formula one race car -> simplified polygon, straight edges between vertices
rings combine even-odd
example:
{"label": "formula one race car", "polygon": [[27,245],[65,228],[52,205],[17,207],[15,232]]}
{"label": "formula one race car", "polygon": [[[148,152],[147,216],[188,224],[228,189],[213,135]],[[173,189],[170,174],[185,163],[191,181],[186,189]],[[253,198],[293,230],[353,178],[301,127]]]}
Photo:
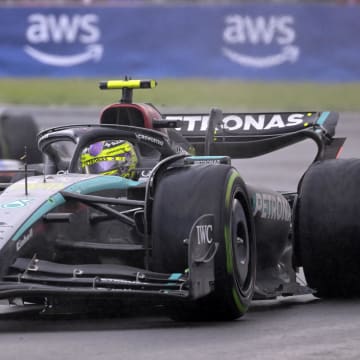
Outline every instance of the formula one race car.
{"label": "formula one race car", "polygon": [[[345,139],[334,137],[338,114],[332,112],[228,114],[214,108],[209,115],[161,115],[153,105],[132,103],[132,89],[155,87],[155,81],[124,80],[103,82],[99,86],[104,89],[122,89],[123,100],[104,109],[99,124],[64,126],[44,130],[38,134],[38,146],[45,158],[44,164],[24,165],[24,169],[13,172],[0,197],[0,299],[9,299],[10,310],[35,308],[45,313],[72,311],[91,306],[103,309],[118,309],[124,304],[161,304],[166,306],[174,319],[206,320],[238,318],[246,312],[252,299],[272,299],[276,297],[312,293],[321,297],[360,296],[359,265],[360,206],[357,200],[360,169],[360,160],[335,160]],[[246,184],[240,174],[231,164],[231,158],[255,157],[306,139],[313,139],[319,148],[314,161],[299,182],[298,193],[282,193]],[[307,285],[297,281],[296,272],[300,266],[304,268]]]}

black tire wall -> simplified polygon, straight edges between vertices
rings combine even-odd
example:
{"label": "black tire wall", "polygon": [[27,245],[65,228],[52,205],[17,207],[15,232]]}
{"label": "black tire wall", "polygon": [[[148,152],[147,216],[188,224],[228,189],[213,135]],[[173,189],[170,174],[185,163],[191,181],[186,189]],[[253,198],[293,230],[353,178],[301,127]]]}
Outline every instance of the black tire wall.
{"label": "black tire wall", "polygon": [[38,129],[33,118],[28,115],[13,115],[5,113],[0,116],[0,159],[10,159],[19,160],[24,154],[24,146],[27,146],[28,163],[42,163],[42,156],[37,147],[37,137]]}
{"label": "black tire wall", "polygon": [[360,295],[360,163],[360,159],[340,159],[321,162],[312,165],[304,176],[300,185],[296,214],[296,237],[297,245],[300,251],[300,257],[308,284],[317,291],[317,295],[321,297],[351,297]]}
{"label": "black tire wall", "polygon": [[[193,225],[199,217],[205,214],[214,214],[214,236],[219,243],[219,249],[215,258],[215,292],[190,304],[180,304],[171,315],[175,320],[230,320],[240,317],[246,312],[251,301],[255,279],[256,246],[250,206],[245,185],[236,170],[226,165],[201,165],[168,170],[159,181],[156,189],[152,216],[153,258],[152,269],[157,272],[174,273],[181,273],[188,267],[187,258],[187,249],[183,240],[188,238]],[[233,220],[237,217],[247,219],[246,231],[248,234],[249,268],[244,285],[238,281],[238,257],[234,243],[234,234],[232,230]],[[244,210],[233,212],[234,203]],[[225,238],[226,228],[230,238]]]}

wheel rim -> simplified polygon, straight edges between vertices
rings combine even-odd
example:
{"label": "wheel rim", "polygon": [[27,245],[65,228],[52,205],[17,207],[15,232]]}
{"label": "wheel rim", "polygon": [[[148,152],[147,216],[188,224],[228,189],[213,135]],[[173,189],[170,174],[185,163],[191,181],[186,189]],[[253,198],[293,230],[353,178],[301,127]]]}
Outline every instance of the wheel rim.
{"label": "wheel rim", "polygon": [[249,288],[252,276],[251,271],[251,246],[246,217],[243,207],[238,199],[234,198],[232,206],[231,222],[232,234],[232,242],[234,265],[234,276],[238,289],[242,292],[246,292]]}

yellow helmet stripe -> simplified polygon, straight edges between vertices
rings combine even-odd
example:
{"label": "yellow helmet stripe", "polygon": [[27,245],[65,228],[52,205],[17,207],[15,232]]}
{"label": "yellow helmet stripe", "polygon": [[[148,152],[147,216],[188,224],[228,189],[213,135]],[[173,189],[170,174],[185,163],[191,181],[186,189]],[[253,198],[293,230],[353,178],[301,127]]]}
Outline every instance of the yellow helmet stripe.
{"label": "yellow helmet stripe", "polygon": [[81,159],[82,168],[83,167],[92,165],[98,162],[105,161],[120,161],[124,162],[126,161],[126,157],[122,156],[101,156],[97,157],[93,157],[86,159]]}

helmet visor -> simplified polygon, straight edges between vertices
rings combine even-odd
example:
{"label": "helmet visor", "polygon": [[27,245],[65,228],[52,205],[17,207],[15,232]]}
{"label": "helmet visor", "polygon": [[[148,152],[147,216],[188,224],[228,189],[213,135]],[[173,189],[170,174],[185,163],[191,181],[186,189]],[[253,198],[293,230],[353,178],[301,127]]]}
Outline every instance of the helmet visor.
{"label": "helmet visor", "polygon": [[83,153],[81,157],[81,166],[84,172],[90,174],[104,174],[108,175],[112,174],[125,175],[130,167],[135,168],[136,164],[136,155],[132,147],[129,143],[122,141],[120,144],[116,142],[116,146],[109,147],[108,142],[100,142],[90,145]]}

